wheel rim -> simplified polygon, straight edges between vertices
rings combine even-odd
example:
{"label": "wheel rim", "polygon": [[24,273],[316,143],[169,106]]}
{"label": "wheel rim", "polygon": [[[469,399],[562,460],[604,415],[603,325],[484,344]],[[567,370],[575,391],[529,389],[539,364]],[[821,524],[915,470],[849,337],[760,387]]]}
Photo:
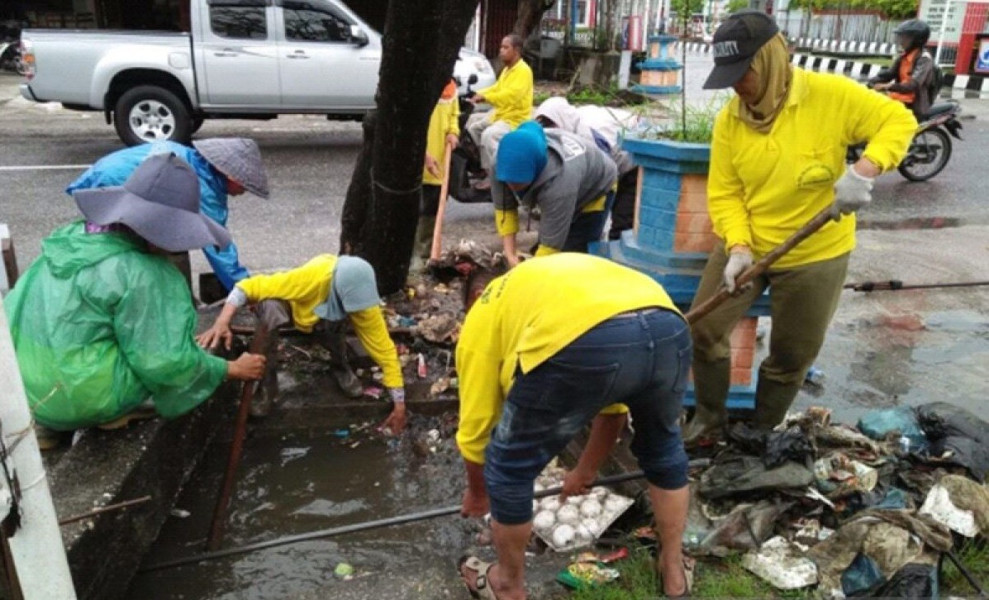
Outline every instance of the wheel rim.
{"label": "wheel rim", "polygon": [[158,100],[145,100],[135,104],[128,115],[128,119],[131,129],[136,136],[144,140],[168,140],[174,133],[176,120],[173,113],[168,106]]}
{"label": "wheel rim", "polygon": [[907,158],[908,164],[903,165],[911,174],[920,179],[926,179],[932,177],[942,170],[947,160],[947,142],[935,129],[918,134],[913,141]]}

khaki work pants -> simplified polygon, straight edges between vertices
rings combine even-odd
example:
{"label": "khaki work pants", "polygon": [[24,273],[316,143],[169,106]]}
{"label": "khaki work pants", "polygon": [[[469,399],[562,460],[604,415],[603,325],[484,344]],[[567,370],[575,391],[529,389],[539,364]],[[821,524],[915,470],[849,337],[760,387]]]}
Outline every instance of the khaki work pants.
{"label": "khaki work pants", "polygon": [[[727,416],[725,403],[730,385],[730,335],[735,326],[758,296],[768,287],[770,292],[772,327],[769,346],[770,354],[760,365],[758,375],[755,424],[760,427],[772,427],[781,422],[799,390],[823,343],[826,331],[837,307],[846,275],[850,254],[845,254],[834,258],[806,265],[780,270],[770,270],[754,280],[751,288],[728,300],[691,327],[694,345],[693,370],[698,417],[707,422],[724,422]],[[692,305],[697,305],[717,292],[722,283],[727,257],[722,244],[711,252]]]}

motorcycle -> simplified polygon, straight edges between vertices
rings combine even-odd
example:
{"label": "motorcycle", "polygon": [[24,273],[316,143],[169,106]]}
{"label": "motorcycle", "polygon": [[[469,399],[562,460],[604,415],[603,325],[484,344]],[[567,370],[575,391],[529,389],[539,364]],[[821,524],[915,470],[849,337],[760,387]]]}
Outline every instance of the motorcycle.
{"label": "motorcycle", "polygon": [[473,182],[484,178],[486,174],[480,163],[480,152],[477,144],[467,130],[466,125],[475,108],[474,104],[470,101],[475,92],[470,88],[479,80],[475,74],[471,74],[467,81],[465,92],[458,96],[460,114],[459,118],[460,136],[458,145],[451,155],[450,180],[449,190],[450,195],[462,203],[472,203],[491,202],[490,190],[479,190],[473,186]]}
{"label": "motorcycle", "polygon": [[[951,137],[962,140],[959,134],[963,124],[957,119],[962,109],[955,99],[933,105],[919,126],[912,140],[907,153],[897,169],[902,176],[911,181],[925,181],[931,179],[943,170],[951,156],[952,150]],[[864,143],[848,147],[846,161],[850,164],[860,159],[865,147]]]}
{"label": "motorcycle", "polygon": [[7,21],[0,24],[0,70],[12,71],[21,73],[21,58],[20,35],[22,24],[16,21]]}

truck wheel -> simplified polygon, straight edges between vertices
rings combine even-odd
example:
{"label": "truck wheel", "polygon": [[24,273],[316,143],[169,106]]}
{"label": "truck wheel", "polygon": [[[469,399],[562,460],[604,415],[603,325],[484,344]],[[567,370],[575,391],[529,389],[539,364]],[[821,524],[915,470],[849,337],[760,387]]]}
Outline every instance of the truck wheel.
{"label": "truck wheel", "polygon": [[199,131],[205,120],[201,117],[192,117],[191,122],[190,135],[194,134]]}
{"label": "truck wheel", "polygon": [[166,140],[187,144],[190,140],[192,120],[186,106],[173,92],[157,86],[147,85],[131,88],[121,95],[116,104],[114,116],[115,128],[121,140],[130,147],[141,143]]}

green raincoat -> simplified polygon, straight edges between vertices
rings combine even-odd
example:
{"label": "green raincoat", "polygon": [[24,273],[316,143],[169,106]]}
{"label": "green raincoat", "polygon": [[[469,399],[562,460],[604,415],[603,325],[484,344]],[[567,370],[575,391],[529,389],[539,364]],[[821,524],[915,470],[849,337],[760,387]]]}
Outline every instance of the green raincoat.
{"label": "green raincoat", "polygon": [[184,278],[165,258],[145,252],[142,241],[121,233],[86,234],[82,220],[58,229],[42,242],[42,254],[21,277],[5,301],[16,353],[31,409],[38,423],[55,430],[69,430],[104,423],[122,417],[151,396],[161,417],[175,417],[192,409],[208,398],[226,377],[227,362],[204,351],[193,341],[197,318]]}

